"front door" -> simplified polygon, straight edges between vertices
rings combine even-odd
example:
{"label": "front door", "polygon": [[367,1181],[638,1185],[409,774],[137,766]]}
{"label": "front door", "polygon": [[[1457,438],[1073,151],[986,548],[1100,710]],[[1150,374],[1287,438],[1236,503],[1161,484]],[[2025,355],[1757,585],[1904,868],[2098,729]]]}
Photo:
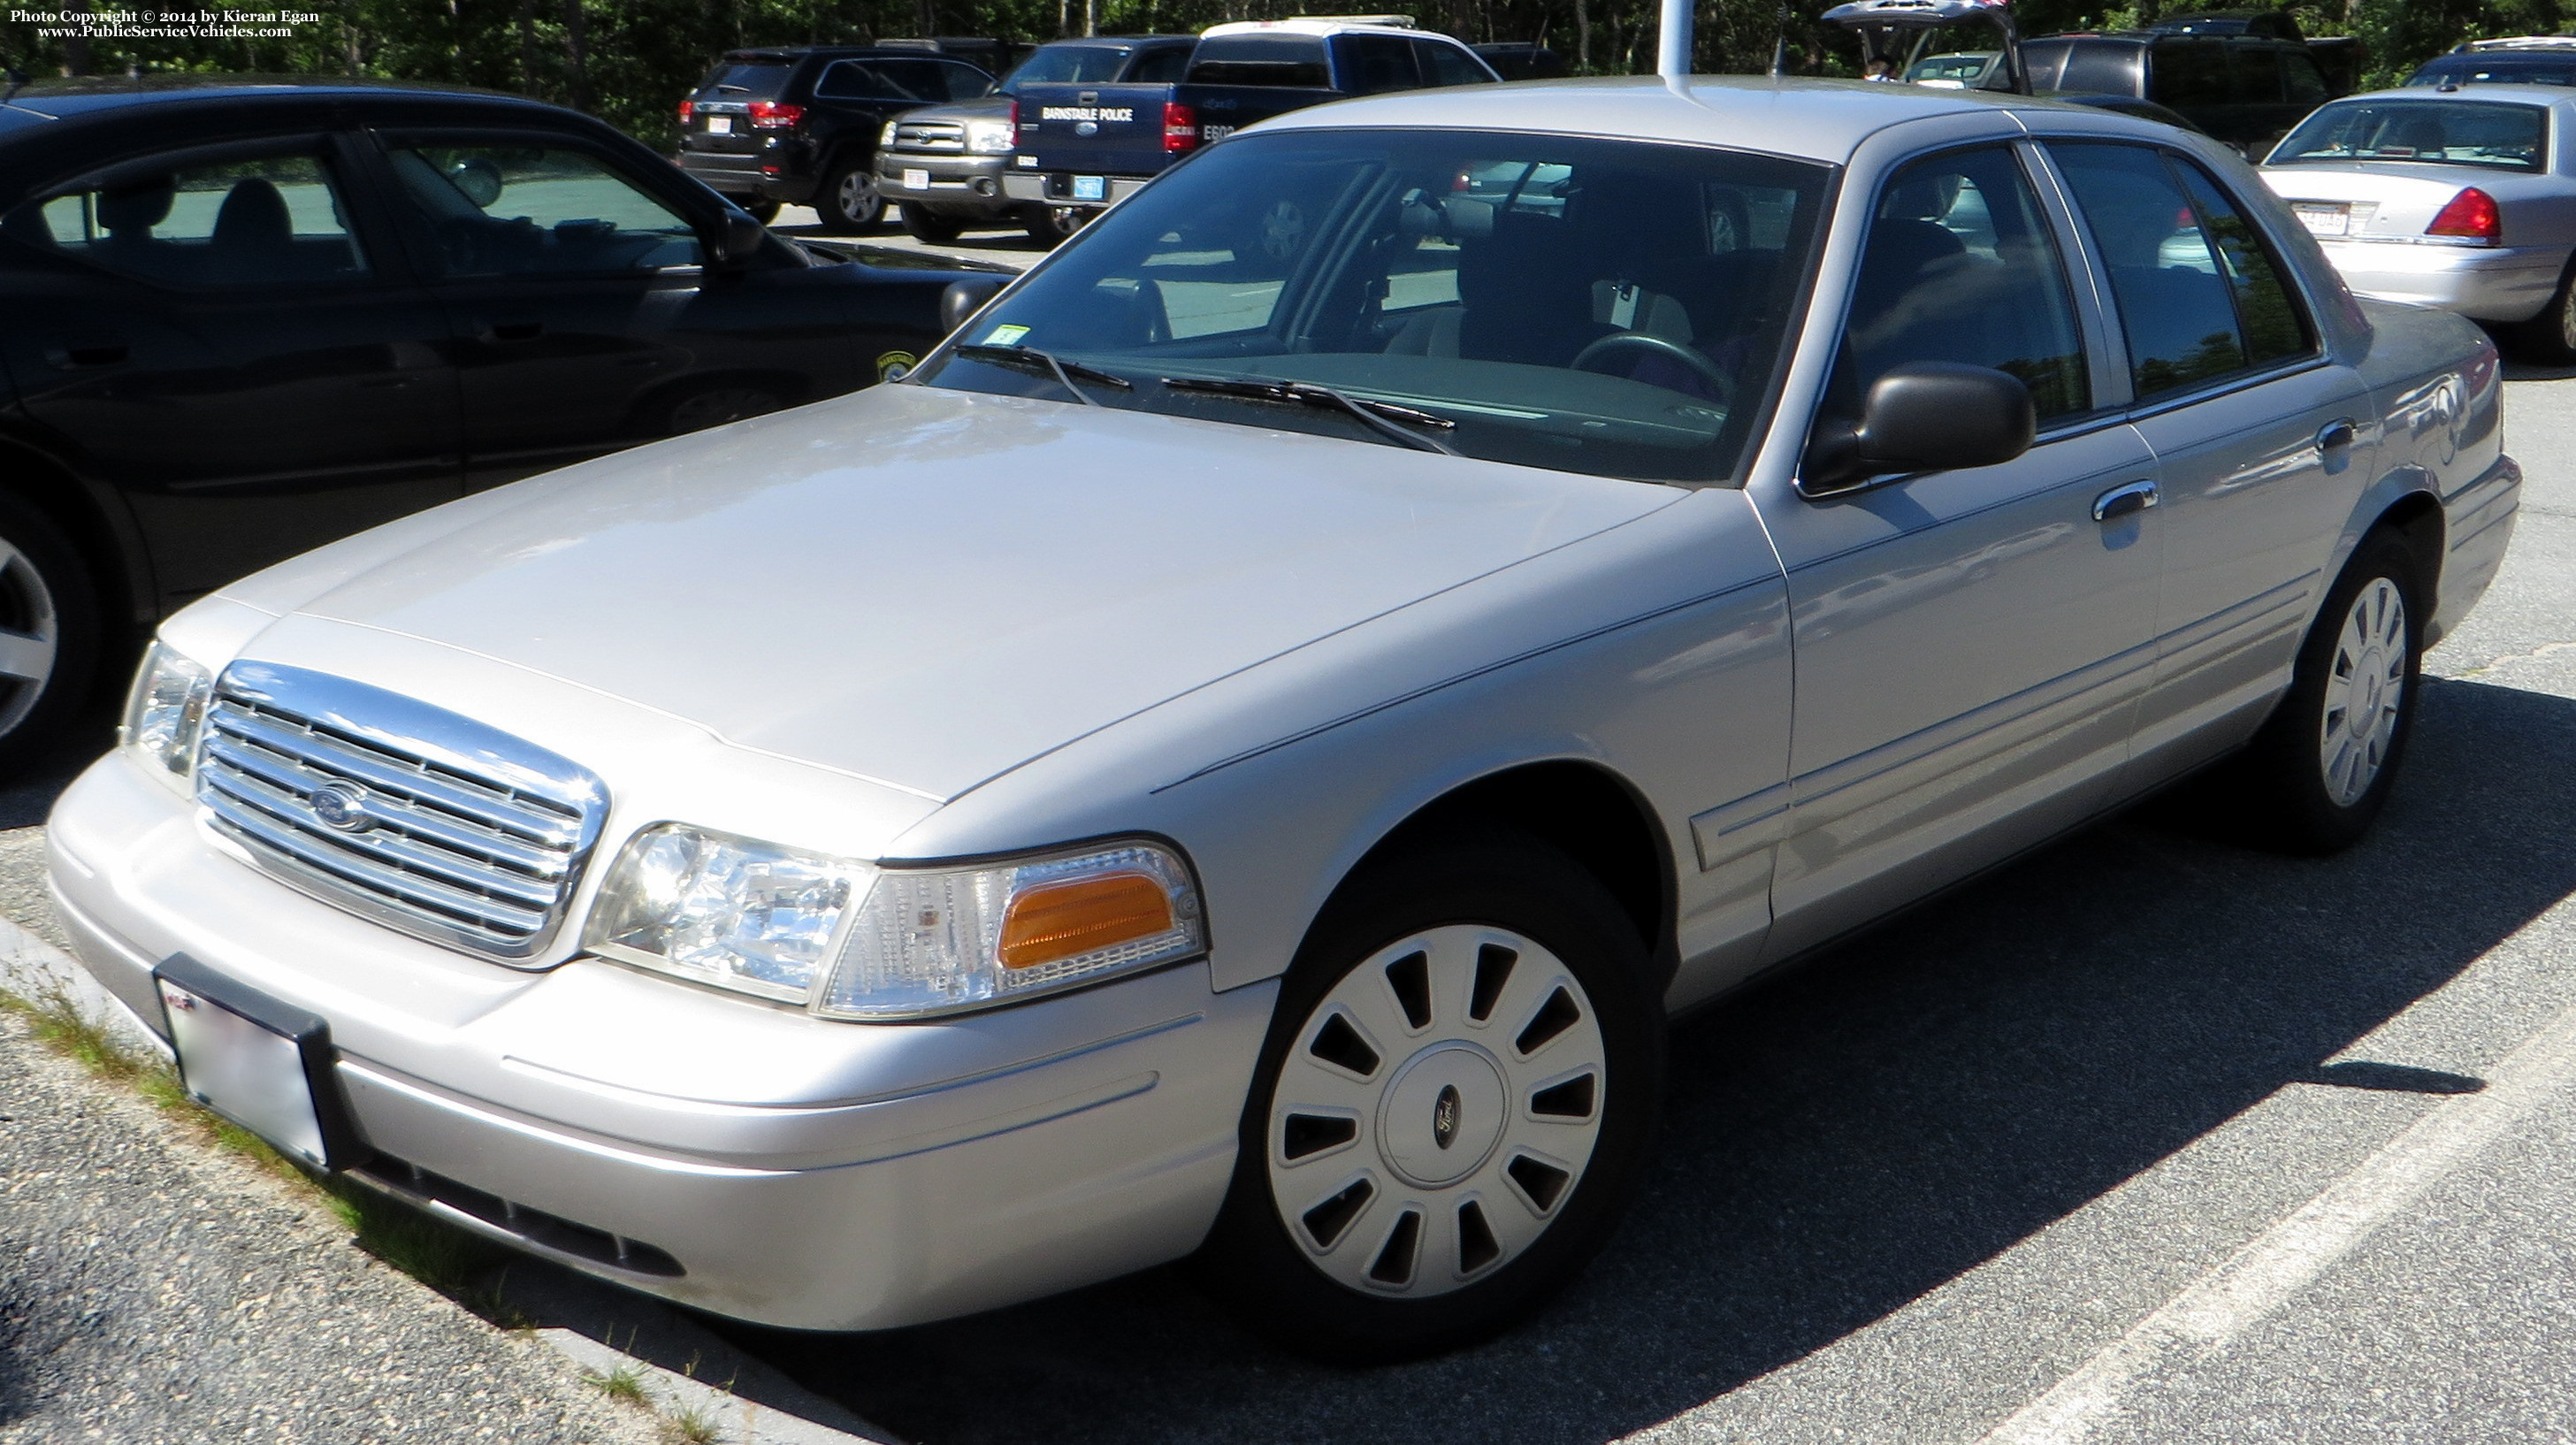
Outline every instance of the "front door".
{"label": "front door", "polygon": [[84,468],[126,494],[148,545],[164,598],[174,604],[285,557],[458,495],[460,479],[454,370],[443,359],[445,326],[432,301],[402,276],[345,183],[346,156],[332,137],[310,135],[178,149],[124,163],[30,199],[11,219],[10,233],[39,252],[25,294],[9,295],[0,339],[34,418],[61,436]]}
{"label": "front door", "polygon": [[2364,426],[2376,413],[2361,377],[2324,355],[2317,327],[2285,280],[2288,273],[2268,242],[2206,171],[2182,155],[2134,144],[2056,141],[2048,147],[2102,259],[2121,319],[2137,397],[2136,426],[2156,454],[2168,551],[2159,615],[2158,676],[2141,714],[2132,783],[2142,787],[2243,742],[2285,684],[2299,642],[2329,582],[2318,518],[2351,514],[2376,441]]}
{"label": "front door", "polygon": [[1790,817],[1775,879],[1771,957],[1800,951],[1860,918],[1920,895],[2080,819],[2106,799],[2126,756],[2137,698],[2146,685],[2164,532],[2159,516],[2119,500],[2153,478],[2153,459],[2140,435],[2097,399],[2064,252],[2064,218],[2044,206],[2019,149],[1995,144],[1918,159],[1896,172],[1879,193],[1820,427],[1850,424],[1870,383],[1893,366],[1916,361],[1959,362],[2005,369],[2031,385],[2040,439],[2022,458],[1998,466],[1885,479],[1866,490],[1818,499],[1778,495],[1763,510],[1789,578],[1796,668]]}

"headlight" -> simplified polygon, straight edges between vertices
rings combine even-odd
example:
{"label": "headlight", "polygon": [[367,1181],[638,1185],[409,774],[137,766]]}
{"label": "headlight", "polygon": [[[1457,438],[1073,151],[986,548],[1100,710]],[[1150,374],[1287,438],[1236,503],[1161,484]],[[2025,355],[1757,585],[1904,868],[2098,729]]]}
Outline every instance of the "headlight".
{"label": "headlight", "polygon": [[897,122],[889,121],[882,127],[879,143],[881,147],[891,147],[895,142],[897,130]]}
{"label": "headlight", "polygon": [[137,674],[119,730],[119,742],[155,775],[183,794],[188,790],[202,727],[211,698],[214,680],[207,669],[157,639],[150,647]]}
{"label": "headlight", "polygon": [[1197,892],[1185,864],[1166,847],[1139,841],[979,867],[939,870],[887,870],[877,874],[815,1009],[825,1016],[857,1020],[888,1020],[952,1012],[1016,999],[1178,960],[1206,951],[1205,928]]}
{"label": "headlight", "polygon": [[586,928],[584,947],[594,953],[753,995],[804,1003],[827,960],[845,911],[871,870],[866,865],[667,822],[641,831],[628,842],[604,884]]}
{"label": "headlight", "polygon": [[967,147],[970,151],[980,153],[1005,153],[1014,150],[1015,143],[1012,125],[1002,121],[969,121],[965,128]]}

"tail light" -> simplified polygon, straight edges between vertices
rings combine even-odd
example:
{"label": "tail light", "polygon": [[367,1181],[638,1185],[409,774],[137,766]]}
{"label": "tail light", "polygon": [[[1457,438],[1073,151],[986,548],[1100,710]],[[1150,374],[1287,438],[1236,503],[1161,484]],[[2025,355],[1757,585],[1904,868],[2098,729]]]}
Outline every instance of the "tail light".
{"label": "tail light", "polygon": [[1019,103],[1015,97],[1010,102],[1008,117],[1008,121],[1015,143],[1019,128]]}
{"label": "tail light", "polygon": [[694,109],[693,99],[685,99],[679,103],[677,110],[678,118],[683,127],[692,121]]}
{"label": "tail light", "polygon": [[1199,134],[1193,107],[1175,102],[1166,102],[1163,108],[1163,149],[1170,154],[1194,149],[1199,143]]}
{"label": "tail light", "polygon": [[793,128],[800,123],[804,114],[804,106],[765,100],[756,100],[749,103],[747,108],[751,124],[756,129],[772,130]]}
{"label": "tail light", "polygon": [[2491,195],[2475,187],[2462,190],[2445,205],[2426,229],[2426,235],[2468,239],[2492,245],[2501,241],[2501,211]]}

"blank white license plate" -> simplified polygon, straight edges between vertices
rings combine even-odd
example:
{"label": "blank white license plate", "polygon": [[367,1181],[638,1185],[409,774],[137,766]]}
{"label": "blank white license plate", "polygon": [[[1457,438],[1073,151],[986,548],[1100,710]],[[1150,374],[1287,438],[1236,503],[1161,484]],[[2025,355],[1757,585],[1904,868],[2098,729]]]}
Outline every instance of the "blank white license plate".
{"label": "blank white license plate", "polygon": [[707,134],[729,134],[732,130],[732,119],[727,116],[712,116],[707,118],[705,128]]}
{"label": "blank white license plate", "polygon": [[931,184],[927,169],[915,169],[907,168],[902,171],[902,185],[909,190],[928,190]]}
{"label": "blank white license plate", "polygon": [[1079,201],[1097,201],[1106,199],[1106,178],[1099,176],[1074,176],[1072,187],[1072,198]]}
{"label": "blank white license plate", "polygon": [[328,1148],[303,1049],[298,1041],[164,976],[157,980],[184,1086],[193,1099],[262,1138],[285,1154],[320,1168],[329,1167]]}
{"label": "blank white license plate", "polygon": [[2350,207],[2345,203],[2292,202],[2291,207],[2293,213],[2313,235],[2339,237],[2348,234],[2350,223]]}

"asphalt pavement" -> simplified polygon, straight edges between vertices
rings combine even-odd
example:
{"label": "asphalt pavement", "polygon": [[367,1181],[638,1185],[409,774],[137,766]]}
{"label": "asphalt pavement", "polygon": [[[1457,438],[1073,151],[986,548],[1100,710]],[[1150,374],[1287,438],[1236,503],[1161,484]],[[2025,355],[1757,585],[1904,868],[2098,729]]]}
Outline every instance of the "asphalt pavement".
{"label": "asphalt pavement", "polygon": [[[731,1342],[900,1438],[928,1442],[1799,1442],[2560,1441],[2576,1438],[2576,799],[2576,377],[2521,374],[2508,386],[2509,445],[2530,474],[2518,536],[2494,593],[2429,660],[2412,756],[2377,832],[2337,859],[2290,860],[2237,848],[2181,807],[2149,807],[2062,842],[1679,1028],[1662,1153],[1633,1214],[1591,1273],[1532,1323],[1485,1347],[1398,1369],[1317,1368],[1267,1351],[1168,1269],[972,1319],[871,1336],[803,1335],[713,1324]],[[278,1278],[348,1253],[344,1240],[265,1224],[253,1192],[191,1214],[152,1195],[207,1171],[128,1162],[129,1113],[0,1033],[0,1095],[76,1121],[42,1135],[0,1124],[0,1440],[74,1438],[93,1416],[59,1403],[10,1425],[7,1402],[109,1400],[114,1387],[167,1393],[189,1340],[189,1292],[248,1286],[166,1284],[135,1335],[86,1337],[26,1300],[150,1297],[113,1282],[121,1262],[162,1272],[171,1238],[249,1234]],[[506,1354],[459,1356],[443,1333],[361,1332],[384,1370],[424,1382],[382,1398],[521,1440],[584,1439],[578,1399],[520,1382]],[[0,911],[44,931],[34,829],[0,834]],[[272,1338],[331,1329],[337,1294],[268,1290]],[[326,1402],[341,1386],[319,1351],[255,1387]],[[223,1405],[227,1439],[285,1418],[252,1411],[247,1383]],[[310,1415],[297,1439],[373,1439],[346,1413]],[[0,794],[0,824],[33,822],[44,788]],[[468,1376],[486,1392],[469,1416],[453,1402]],[[241,1368],[218,1349],[204,1372]]]}

